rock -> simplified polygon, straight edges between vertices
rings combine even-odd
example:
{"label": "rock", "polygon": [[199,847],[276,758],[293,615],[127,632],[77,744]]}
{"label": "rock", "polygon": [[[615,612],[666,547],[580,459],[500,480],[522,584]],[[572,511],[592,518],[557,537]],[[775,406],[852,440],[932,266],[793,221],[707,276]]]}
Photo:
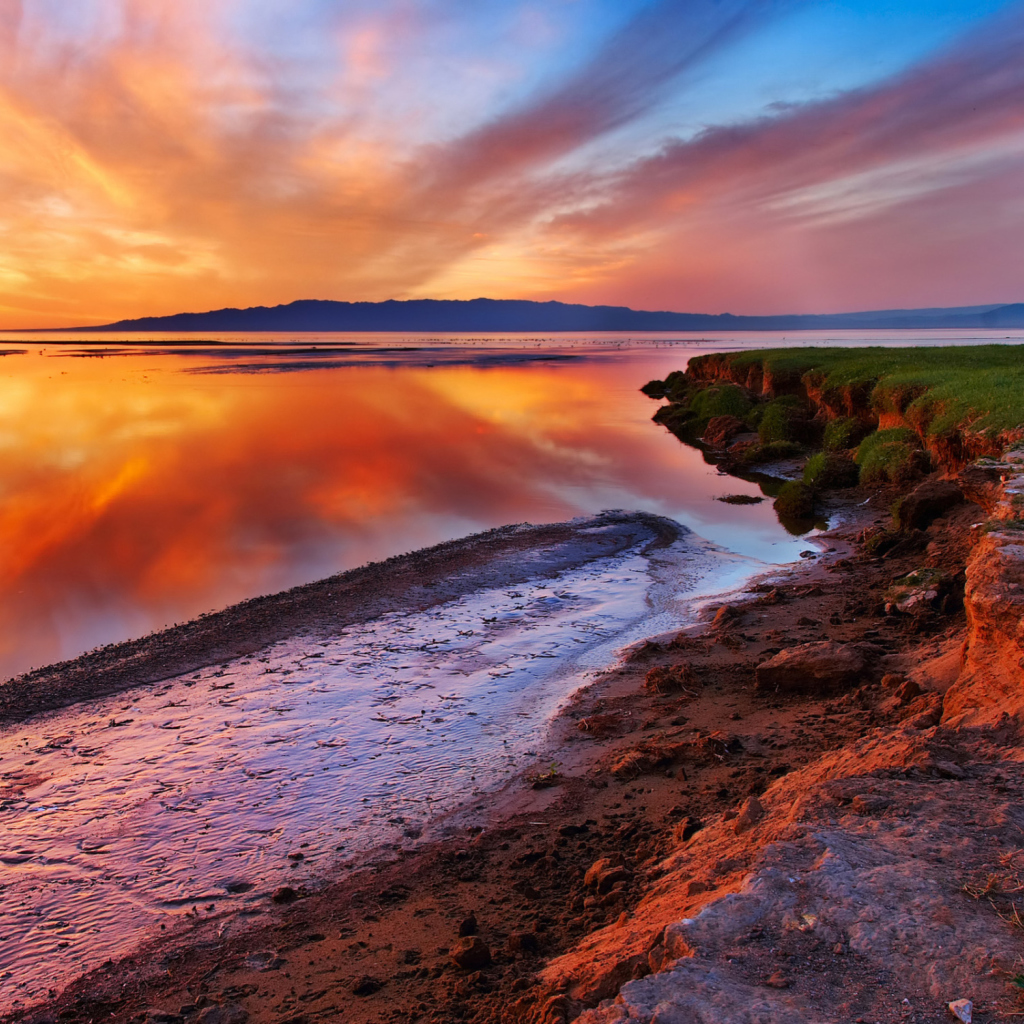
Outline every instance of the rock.
{"label": "rock", "polygon": [[749,830],[766,814],[764,808],[756,796],[751,795],[743,804],[735,820],[734,829],[737,835]]}
{"label": "rock", "polygon": [[673,831],[676,838],[685,843],[695,834],[704,827],[704,823],[700,818],[690,815],[685,820],[678,823]]}
{"label": "rock", "polygon": [[691,668],[686,663],[681,663],[671,666],[657,666],[648,671],[645,678],[645,686],[648,691],[661,694],[673,692],[687,691],[695,691],[697,687],[696,678]]}
{"label": "rock", "polygon": [[769,987],[777,989],[785,989],[790,987],[791,980],[780,971],[777,971],[765,980],[764,984]]}
{"label": "rock", "polygon": [[224,888],[226,892],[233,895],[246,893],[255,888],[255,884],[247,881],[238,880],[234,880],[225,884]]}
{"label": "rock", "polygon": [[971,1001],[966,999],[961,999],[948,1003],[948,1009],[953,1016],[964,1024],[972,1024],[973,1009],[973,1005]]}
{"label": "rock", "polygon": [[1024,674],[1021,670],[1024,647],[1024,535],[1017,529],[988,532],[978,540],[969,559],[966,572],[965,604],[969,633],[966,656],[960,676],[945,696],[943,725],[956,718],[959,724],[998,725],[1007,715],[1020,721],[1024,714]]}
{"label": "rock", "polygon": [[466,970],[479,970],[490,965],[492,961],[491,949],[476,935],[462,937],[450,950],[449,955],[452,961],[460,968]]}
{"label": "rock", "polygon": [[384,986],[386,982],[368,975],[364,975],[354,981],[350,987],[350,991],[355,995],[361,997],[365,997],[373,994],[381,990]]}
{"label": "rock", "polygon": [[740,434],[745,432],[747,428],[741,420],[736,417],[728,415],[719,415],[711,418],[701,437],[704,443],[712,446],[723,447]]}
{"label": "rock", "polygon": [[278,970],[286,964],[286,960],[280,957],[275,951],[269,950],[251,952],[245,959],[245,965],[248,969],[264,972]]}
{"label": "rock", "polygon": [[944,575],[940,570],[931,568],[920,568],[895,581],[887,591],[884,599],[885,613],[918,614],[930,612],[943,592]]}
{"label": "rock", "polygon": [[730,494],[717,497],[715,500],[732,505],[749,505],[762,503],[765,499],[763,496],[757,496],[744,494]]}
{"label": "rock", "polygon": [[712,621],[712,629],[721,629],[726,627],[734,620],[739,617],[739,611],[729,605],[722,605],[718,609]]}
{"label": "rock", "polygon": [[595,862],[587,871],[584,878],[585,887],[596,889],[600,893],[608,893],[616,883],[628,881],[632,877],[632,873],[626,867],[607,858],[602,858]]}
{"label": "rock", "polygon": [[820,641],[796,646],[781,652],[758,666],[755,671],[757,691],[803,692],[816,694],[851,687],[868,680],[873,674],[871,670],[880,653],[877,647],[867,644],[845,644],[832,641]]}
{"label": "rock", "polygon": [[890,801],[884,797],[871,794],[859,794],[852,799],[850,807],[856,813],[862,815],[868,815],[881,813],[890,806]]}
{"label": "rock", "polygon": [[271,897],[272,902],[276,904],[289,904],[296,901],[299,897],[297,892],[292,888],[288,886],[282,886],[275,890]]}
{"label": "rock", "polygon": [[509,951],[515,953],[535,953],[539,951],[540,947],[539,941],[534,933],[526,931],[520,931],[511,933],[507,941],[507,946]]}
{"label": "rock", "polygon": [[475,936],[478,931],[478,923],[474,913],[470,915],[461,921],[459,926],[458,933],[459,937]]}
{"label": "rock", "polygon": [[964,502],[965,496],[960,487],[952,481],[944,480],[925,480],[899,502],[895,511],[896,527],[902,532],[913,530],[924,530],[936,519],[952,508]]}
{"label": "rock", "polygon": [[670,962],[670,958],[668,953],[664,946],[659,943],[654,946],[648,954],[648,966],[652,972],[657,972],[662,970],[666,963]]}
{"label": "rock", "polygon": [[229,1002],[219,1005],[208,1006],[201,1011],[197,1019],[197,1024],[244,1024],[248,1019],[248,1013],[240,1004]]}
{"label": "rock", "polygon": [[559,835],[563,837],[572,837],[588,833],[589,831],[589,826],[585,824],[579,825],[567,824],[560,827],[558,830]]}

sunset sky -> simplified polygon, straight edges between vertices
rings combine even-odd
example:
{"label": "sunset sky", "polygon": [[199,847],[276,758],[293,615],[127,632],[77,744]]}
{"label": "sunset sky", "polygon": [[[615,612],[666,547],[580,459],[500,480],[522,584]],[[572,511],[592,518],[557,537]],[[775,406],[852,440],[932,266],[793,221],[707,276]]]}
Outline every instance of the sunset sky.
{"label": "sunset sky", "polygon": [[0,0],[0,328],[103,323],[123,317],[315,299],[519,297],[708,312],[773,313],[1024,301],[1024,2],[1000,0],[674,0]]}

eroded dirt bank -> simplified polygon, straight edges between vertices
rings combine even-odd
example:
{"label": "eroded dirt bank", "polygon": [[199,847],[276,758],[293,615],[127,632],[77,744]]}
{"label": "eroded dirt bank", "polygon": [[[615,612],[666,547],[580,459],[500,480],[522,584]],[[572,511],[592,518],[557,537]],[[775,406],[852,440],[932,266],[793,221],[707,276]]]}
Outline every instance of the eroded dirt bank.
{"label": "eroded dirt bank", "polygon": [[552,736],[554,769],[513,783],[459,840],[402,852],[318,893],[270,892],[250,931],[221,940],[218,919],[197,906],[192,927],[93,973],[22,1020],[189,1023],[350,1021],[599,1022],[947,1021],[953,1006],[981,1021],[1010,1019],[1022,1011],[1024,876],[1024,764],[1019,749],[1021,552],[1013,513],[1017,456],[962,479],[962,498],[942,509],[926,500],[934,479],[916,485],[920,513],[904,533],[888,533],[893,490],[845,498],[845,525],[822,538],[823,555],[758,584],[693,629],[645,644],[571,704]]}

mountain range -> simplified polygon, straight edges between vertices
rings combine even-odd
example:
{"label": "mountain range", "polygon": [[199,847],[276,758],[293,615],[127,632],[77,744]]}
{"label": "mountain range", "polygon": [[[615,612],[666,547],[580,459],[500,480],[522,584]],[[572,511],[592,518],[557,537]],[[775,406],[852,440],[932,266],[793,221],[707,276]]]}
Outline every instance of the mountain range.
{"label": "mountain range", "polygon": [[213,311],[138,318],[99,326],[73,328],[77,331],[107,331],[372,332],[468,332],[711,331],[822,330],[1024,328],[1024,303],[944,308],[899,309],[833,314],[802,314],[758,316],[634,310],[628,307],[478,298],[471,300],[390,300],[382,302],[351,302],[320,300],[301,300],[272,307],[226,308]]}

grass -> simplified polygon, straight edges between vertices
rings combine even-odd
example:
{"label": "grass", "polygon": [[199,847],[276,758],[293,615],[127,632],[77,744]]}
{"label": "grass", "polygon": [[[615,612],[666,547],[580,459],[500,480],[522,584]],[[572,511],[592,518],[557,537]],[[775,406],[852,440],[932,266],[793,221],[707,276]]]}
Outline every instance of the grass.
{"label": "grass", "polygon": [[768,445],[779,442],[795,441],[798,436],[793,424],[802,412],[801,402],[793,396],[783,396],[768,403],[764,408],[758,424],[758,434],[762,445]]}
{"label": "grass", "polygon": [[722,384],[697,392],[690,401],[689,408],[696,418],[706,425],[707,421],[717,416],[728,415],[741,419],[749,413],[752,403],[745,393],[737,386],[729,384]]}
{"label": "grass", "polygon": [[855,418],[851,417],[844,417],[829,422],[825,427],[822,442],[823,449],[827,452],[838,452],[855,448],[871,429]]}
{"label": "grass", "polygon": [[786,388],[808,383],[841,404],[844,392],[867,391],[871,408],[877,413],[900,412],[925,434],[942,435],[965,427],[994,436],[1024,424],[1024,345],[983,345],[918,348],[808,348],[753,351],[694,359],[725,359],[741,378],[751,367],[761,366]]}
{"label": "grass", "polygon": [[877,431],[864,439],[858,447],[855,459],[856,464],[860,466],[860,482],[865,485],[906,482],[914,476],[919,462],[919,444],[917,436],[910,428],[902,427]]}
{"label": "grass", "polygon": [[808,460],[803,473],[803,482],[817,489],[828,490],[856,486],[859,479],[859,471],[857,466],[849,457],[827,452],[819,452]]}
{"label": "grass", "polygon": [[776,511],[780,517],[798,520],[804,520],[812,518],[814,513],[814,490],[805,483],[797,481],[789,481],[782,486],[775,500],[774,505]]}

